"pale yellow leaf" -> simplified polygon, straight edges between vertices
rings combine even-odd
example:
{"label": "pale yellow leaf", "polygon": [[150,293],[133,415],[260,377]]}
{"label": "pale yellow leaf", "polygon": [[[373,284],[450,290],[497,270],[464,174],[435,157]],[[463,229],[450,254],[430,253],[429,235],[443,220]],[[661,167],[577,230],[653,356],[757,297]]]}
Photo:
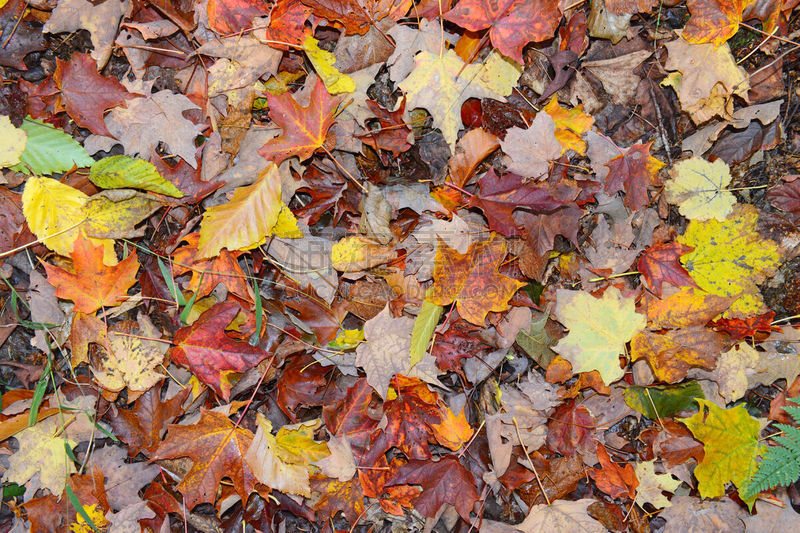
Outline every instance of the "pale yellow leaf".
{"label": "pale yellow leaf", "polygon": [[0,168],[12,166],[20,162],[19,156],[24,152],[27,140],[27,132],[17,128],[12,125],[8,116],[2,115],[0,117]]}
{"label": "pale yellow leaf", "polygon": [[679,205],[679,212],[688,219],[702,221],[714,218],[722,223],[731,212],[736,199],[732,193],[725,188],[730,184],[732,177],[728,166],[723,160],[718,159],[711,163],[699,157],[693,157],[675,164],[671,170],[671,179],[665,183],[666,198],[668,202]]}

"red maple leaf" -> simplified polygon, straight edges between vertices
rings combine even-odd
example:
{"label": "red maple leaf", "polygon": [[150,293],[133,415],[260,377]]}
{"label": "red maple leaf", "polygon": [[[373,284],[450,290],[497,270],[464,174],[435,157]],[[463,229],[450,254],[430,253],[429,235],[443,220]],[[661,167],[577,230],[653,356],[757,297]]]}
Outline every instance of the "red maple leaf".
{"label": "red maple leaf", "polygon": [[370,409],[374,396],[374,389],[370,386],[365,378],[360,378],[349,388],[343,401],[339,402],[330,402],[323,407],[323,416],[330,434],[337,436],[347,436],[354,450],[364,451],[370,435],[379,421],[370,414]]}
{"label": "red maple leaf", "polygon": [[498,51],[523,65],[522,50],[527,43],[534,41],[541,41],[551,38],[561,20],[561,11],[556,0],[463,0],[445,14],[444,18],[468,30],[475,31],[491,28],[489,33],[492,44]]}
{"label": "red maple leaf", "polygon": [[422,486],[423,491],[414,501],[414,506],[424,517],[433,518],[445,502],[454,506],[461,517],[466,521],[470,522],[470,512],[479,496],[475,486],[475,481],[472,473],[468,470],[453,456],[446,456],[435,462],[431,461],[413,460],[399,468],[396,474],[388,481],[387,485],[414,484]]}
{"label": "red maple leaf", "polygon": [[548,432],[546,442],[549,449],[568,457],[574,455],[577,449],[587,450],[590,445],[594,431],[595,422],[591,414],[585,407],[575,404],[574,400],[570,400],[556,408],[548,423]]}
{"label": "red maple leaf", "polygon": [[229,398],[231,383],[222,377],[225,372],[243,372],[267,357],[268,353],[259,347],[234,339],[226,334],[225,330],[240,310],[239,305],[233,302],[222,302],[216,304],[203,313],[193,324],[178,330],[174,337],[174,345],[168,353],[173,362],[189,367],[199,380],[208,385],[219,395],[227,401]]}
{"label": "red maple leaf", "polygon": [[606,164],[610,169],[605,183],[605,192],[610,195],[615,194],[624,188],[626,193],[624,202],[626,206],[635,211],[640,210],[650,202],[647,191],[648,185],[658,185],[658,171],[665,164],[650,155],[649,151],[652,143],[640,144],[632,145],[624,154],[615,157]]}
{"label": "red maple leaf", "polygon": [[298,46],[302,46],[307,35],[311,34],[311,29],[304,25],[312,11],[309,7],[305,6],[298,0],[280,0],[275,5],[270,14],[270,23],[265,33],[266,40],[277,42],[269,43],[271,47],[288,50],[287,46],[278,43],[282,42]]}
{"label": "red maple leaf", "polygon": [[306,107],[301,107],[290,93],[278,96],[267,94],[270,118],[284,130],[282,135],[269,141],[259,150],[259,154],[277,164],[292,156],[298,156],[302,162],[309,158],[319,147],[329,150],[335,140],[334,135],[327,133],[333,123],[339,100],[331,97],[322,81],[318,78],[310,97],[310,104]]}
{"label": "red maple leaf", "polygon": [[316,16],[332,21],[337,21],[343,24],[347,35],[366,33],[372,25],[387,17],[395,21],[403,17],[408,11],[412,4],[412,0],[301,0],[311,8]]}
{"label": "red maple leaf", "polygon": [[265,0],[209,0],[207,7],[208,18],[211,28],[219,34],[226,34],[235,33],[251,28],[253,18],[269,14],[270,8],[270,4]]}
{"label": "red maple leaf", "polygon": [[647,249],[638,261],[637,268],[644,277],[652,291],[660,298],[662,293],[662,282],[667,282],[676,287],[686,286],[700,288],[682,265],[679,258],[683,255],[690,252],[693,248],[677,242],[656,244]]}
{"label": "red maple leaf", "polygon": [[220,284],[225,285],[230,293],[245,301],[250,302],[254,301],[253,291],[244,272],[239,265],[237,258],[241,252],[222,249],[218,255],[208,259],[199,259],[197,246],[199,241],[199,231],[186,236],[183,240],[189,244],[175,250],[173,254],[173,274],[179,276],[191,271],[192,275],[187,288],[196,293],[198,299],[208,295]]}
{"label": "red maple leaf", "polygon": [[570,189],[574,194],[567,191],[555,190],[546,185],[535,185],[524,182],[522,177],[512,173],[506,173],[499,177],[492,167],[479,181],[479,187],[480,193],[470,197],[469,201],[470,205],[481,209],[487,217],[491,229],[507,236],[521,235],[512,216],[515,209],[526,209],[538,212],[550,212],[569,203],[574,200],[578,193],[578,189]]}
{"label": "red maple leaf", "polygon": [[544,255],[553,249],[556,236],[561,235],[578,247],[577,235],[580,228],[580,220],[584,212],[575,205],[568,205],[551,213],[535,214],[523,212],[514,217],[524,229],[527,241],[537,254]]}
{"label": "red maple leaf", "polygon": [[108,130],[103,118],[104,112],[110,108],[120,106],[125,107],[126,100],[139,96],[129,93],[121,83],[115,78],[101,76],[97,71],[97,65],[95,61],[88,53],[74,53],[68,62],[57,59],[57,66],[53,76],[53,80],[60,90],[61,101],[67,113],[80,126],[86,128],[98,135],[112,136]]}
{"label": "red maple leaf", "polygon": [[372,100],[367,100],[366,103],[377,119],[380,128],[358,137],[362,142],[376,149],[381,149],[390,151],[396,156],[412,147],[407,141],[408,134],[412,131],[403,120],[403,116],[405,109],[405,101],[403,101],[395,111],[390,111],[382,107],[376,102]]}

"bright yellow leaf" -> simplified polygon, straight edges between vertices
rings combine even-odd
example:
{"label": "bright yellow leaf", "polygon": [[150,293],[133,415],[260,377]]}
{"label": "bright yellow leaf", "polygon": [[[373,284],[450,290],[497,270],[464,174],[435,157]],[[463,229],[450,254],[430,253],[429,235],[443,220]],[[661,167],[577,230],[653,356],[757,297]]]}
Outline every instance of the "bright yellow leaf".
{"label": "bright yellow leaf", "polygon": [[313,440],[314,431],[320,426],[319,420],[304,422],[296,425],[281,427],[276,436],[276,453],[283,461],[307,465],[329,456],[330,452],[326,443]]}
{"label": "bright yellow leaf", "polygon": [[[31,230],[48,248],[63,256],[71,256],[75,241],[88,217],[85,208],[89,197],[80,191],[50,178],[32,176],[27,180],[22,197],[23,213]],[[104,249],[103,262],[111,267],[117,263],[113,240],[102,238],[90,238],[94,245],[102,245]]]}
{"label": "bright yellow leaf", "polygon": [[623,377],[624,371],[620,367],[619,358],[625,351],[625,344],[646,326],[646,316],[636,313],[634,299],[624,297],[616,287],[609,287],[601,298],[596,298],[587,292],[561,289],[557,291],[555,314],[558,320],[569,329],[568,335],[557,343],[552,349],[570,362],[575,373],[597,370],[605,383],[609,384]]}
{"label": "bright yellow leaf", "polygon": [[[700,404],[700,411],[692,417],[680,419],[691,431],[696,439],[704,443],[704,458],[694,471],[701,497],[706,498],[722,497],[725,493],[725,483],[733,482],[742,494],[747,484],[756,472],[757,466],[757,456],[763,452],[764,447],[759,441],[759,422],[750,416],[742,405],[729,409],[723,409],[711,402],[699,398],[695,400]],[[746,502],[751,509],[756,495]]]}
{"label": "bright yellow leaf", "polygon": [[735,205],[732,212],[723,223],[717,220],[691,221],[684,235],[678,238],[679,243],[693,247],[693,251],[681,256],[680,261],[701,289],[712,294],[726,297],[739,296],[722,316],[742,318],[768,312],[757,285],[773,274],[782,261],[777,243],[758,234],[756,227],[758,216],[758,209],[749,205]]}
{"label": "bright yellow leaf", "polygon": [[[101,508],[100,509],[96,503],[82,507],[91,520],[96,528],[100,531],[105,531],[110,526],[110,522],[106,518]],[[70,524],[69,529],[70,533],[95,533],[95,529],[88,523],[86,521],[81,514],[77,514],[76,521]]]}
{"label": "bright yellow leaf", "polygon": [[0,169],[18,164],[20,160],[19,158],[24,151],[27,140],[27,132],[17,128],[12,125],[8,116],[2,115],[0,118]]}
{"label": "bright yellow leaf", "polygon": [[723,160],[718,159],[711,163],[699,157],[694,157],[676,163],[671,170],[671,179],[665,183],[666,198],[668,202],[679,205],[679,212],[688,219],[702,221],[713,219],[723,222],[731,212],[736,199],[732,193],[726,189],[732,178],[728,165]]}
{"label": "bright yellow leaf", "polygon": [[556,126],[555,135],[562,147],[562,154],[568,150],[571,149],[582,155],[586,154],[586,145],[582,138],[585,133],[590,130],[594,122],[594,118],[583,112],[583,104],[571,109],[567,109],[560,106],[556,96],[553,96],[546,106],[541,109],[551,116]]}
{"label": "bright yellow leaf", "polygon": [[275,232],[277,226],[280,222],[280,230],[285,234],[295,235],[287,214],[281,222],[279,216],[284,206],[281,200],[281,182],[276,165],[272,164],[259,174],[258,179],[251,185],[238,188],[229,202],[207,209],[202,219],[198,247],[200,257],[204,258],[217,256],[222,248],[230,250],[248,250],[256,247],[265,242],[267,237]]}
{"label": "bright yellow leaf", "polygon": [[277,237],[282,238],[302,238],[303,236],[302,232],[298,227],[296,218],[289,208],[284,204],[279,212],[277,220],[272,230],[273,234]]}
{"label": "bright yellow leaf", "polygon": [[383,246],[364,236],[357,235],[346,237],[333,245],[331,251],[331,263],[334,268],[342,272],[359,272],[388,262],[396,257],[396,253],[391,246]]}
{"label": "bright yellow leaf", "polygon": [[518,82],[523,70],[522,66],[509,58],[504,56],[496,51],[492,51],[485,60],[476,77],[477,82],[504,97],[511,95]]}
{"label": "bright yellow leaf", "polygon": [[257,417],[258,429],[250,447],[243,458],[259,482],[273,489],[289,494],[295,494],[307,497],[311,495],[308,465],[300,459],[299,463],[287,461],[283,458],[288,454],[287,450],[278,444],[276,437],[272,433],[272,423],[258,412]]}
{"label": "bright yellow leaf", "polygon": [[322,80],[326,87],[329,93],[334,94],[346,93],[355,91],[356,87],[355,81],[349,76],[342,73],[334,67],[336,60],[334,54],[322,49],[318,46],[319,41],[308,34],[303,44],[303,47],[315,70]]}

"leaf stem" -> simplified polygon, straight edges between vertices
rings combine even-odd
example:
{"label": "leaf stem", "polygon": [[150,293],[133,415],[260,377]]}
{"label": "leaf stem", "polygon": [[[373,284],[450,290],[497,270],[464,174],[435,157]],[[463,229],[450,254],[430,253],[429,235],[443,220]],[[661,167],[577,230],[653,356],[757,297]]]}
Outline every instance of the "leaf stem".
{"label": "leaf stem", "polygon": [[628,276],[642,274],[638,271],[623,272],[625,273],[614,274],[606,277],[602,277],[592,278],[587,281],[591,282],[597,282],[606,281],[612,279]]}

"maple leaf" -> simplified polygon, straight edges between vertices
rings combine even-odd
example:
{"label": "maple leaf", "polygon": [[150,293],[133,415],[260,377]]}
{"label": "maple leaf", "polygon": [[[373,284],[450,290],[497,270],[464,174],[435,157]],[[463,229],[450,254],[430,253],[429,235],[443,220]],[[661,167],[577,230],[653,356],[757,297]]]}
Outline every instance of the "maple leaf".
{"label": "maple leaf", "polygon": [[512,162],[506,166],[509,171],[538,180],[546,177],[550,167],[550,162],[558,158],[561,154],[561,145],[555,135],[555,123],[548,113],[539,113],[527,129],[515,127],[509,128],[504,139],[500,141],[503,152],[507,154]]}
{"label": "maple leaf", "polygon": [[575,455],[577,450],[586,451],[591,447],[591,440],[596,422],[586,407],[576,404],[572,399],[556,407],[548,422],[548,433],[546,439],[547,447],[556,452],[568,457]]}
{"label": "maple leaf", "polygon": [[735,196],[724,187],[729,185],[732,179],[728,165],[723,160],[717,159],[712,164],[699,157],[694,157],[677,163],[670,170],[671,179],[665,183],[666,198],[668,202],[679,205],[679,212],[688,219],[702,221],[714,218],[722,223],[731,212],[736,200]]}
{"label": "maple leaf", "polygon": [[208,21],[212,29],[219,34],[230,34],[239,33],[252,27],[253,18],[265,15],[270,12],[270,4],[265,0],[209,0],[207,8],[208,17]]}
{"label": "maple leaf", "polygon": [[434,283],[429,299],[435,304],[444,306],[455,303],[461,317],[473,324],[482,326],[489,311],[501,312],[508,309],[508,300],[525,284],[500,273],[498,269],[506,254],[506,245],[504,240],[494,234],[486,241],[472,243],[466,253],[462,254],[451,248],[444,241],[439,240],[433,273]]}
{"label": "maple leaf", "polygon": [[521,176],[511,173],[506,173],[499,177],[492,167],[478,182],[480,193],[469,197],[469,204],[482,210],[487,217],[491,229],[507,236],[520,235],[512,215],[514,209],[527,209],[537,212],[550,212],[571,202],[578,193],[577,189],[573,189],[574,194],[569,196],[560,194],[546,185],[535,185],[525,182]]}
{"label": "maple leaf", "polygon": [[622,466],[613,462],[603,444],[597,443],[597,455],[601,468],[590,469],[589,474],[595,481],[598,488],[613,498],[619,498],[623,496],[630,498],[634,498],[639,481],[638,480],[633,466],[629,464]]}
{"label": "maple leaf", "polygon": [[396,156],[412,147],[408,142],[408,136],[411,130],[402,118],[405,111],[405,100],[403,99],[394,111],[386,110],[373,100],[367,100],[366,104],[378,120],[379,129],[359,136],[362,142],[376,149],[381,149],[390,151]]}
{"label": "maple leaf", "polygon": [[105,77],[98,74],[96,62],[86,53],[75,53],[67,63],[57,59],[57,66],[52,78],[60,90],[61,99],[67,112],[79,126],[87,128],[97,135],[111,136],[103,120],[103,115],[106,110],[118,106],[125,106],[127,99],[134,97],[115,78]]}
{"label": "maple leaf", "polygon": [[757,286],[776,270],[782,261],[776,242],[759,235],[757,231],[758,209],[749,205],[736,205],[726,221],[721,222],[714,219],[706,221],[691,221],[683,236],[677,238],[679,243],[694,247],[693,251],[682,256],[681,261],[700,288],[712,294],[726,297],[739,296],[723,317],[742,318],[766,312],[768,308],[764,304]]}
{"label": "maple leaf", "polygon": [[609,384],[621,378],[624,373],[619,364],[619,355],[625,354],[624,345],[646,326],[645,316],[636,313],[633,299],[625,298],[616,287],[609,287],[599,299],[586,292],[561,289],[557,291],[555,314],[559,321],[569,329],[568,335],[559,341],[552,349],[570,362],[575,373],[597,370],[605,383]]}
{"label": "maple leaf", "polygon": [[240,311],[239,305],[233,302],[222,302],[216,304],[207,310],[191,325],[178,330],[173,339],[174,345],[167,354],[173,361],[189,367],[199,380],[213,388],[216,393],[227,401],[230,393],[230,382],[222,377],[229,372],[243,372],[267,357],[268,353],[260,348],[241,341],[236,341],[225,333],[225,329]]}
{"label": "maple leaf", "polygon": [[637,269],[644,277],[652,291],[660,298],[662,294],[663,283],[667,282],[676,287],[699,287],[680,263],[679,258],[693,249],[678,242],[656,244],[647,249],[640,258],[637,264]]}
{"label": "maple leaf", "polygon": [[115,434],[128,445],[128,456],[135,456],[142,450],[153,452],[162,441],[162,437],[169,423],[182,413],[182,404],[192,389],[187,388],[180,391],[171,398],[163,401],[160,398],[163,385],[158,384],[152,387],[136,400],[133,410],[119,409],[116,416],[110,421]]}
{"label": "maple leaf", "polygon": [[718,46],[724,43],[738,31],[740,23],[743,19],[743,11],[752,4],[752,0],[688,0],[687,6],[691,15],[683,30],[683,38],[692,43],[711,43]]}
{"label": "maple leaf", "polygon": [[595,119],[590,115],[583,112],[583,104],[577,106],[571,109],[566,109],[561,107],[556,96],[553,96],[549,102],[541,109],[553,118],[555,126],[555,136],[561,145],[562,149],[562,154],[571,149],[582,155],[586,154],[586,145],[582,138],[585,133],[590,131]]}
{"label": "maple leaf", "polygon": [[490,154],[500,146],[498,137],[480,128],[476,128],[465,133],[458,142],[453,155],[449,161],[449,171],[450,181],[459,187],[463,187],[481,162]]}
{"label": "maple leaf", "polygon": [[436,516],[441,506],[446,503],[453,505],[458,513],[466,522],[470,522],[470,512],[474,504],[479,498],[472,473],[468,470],[453,456],[446,456],[435,462],[414,460],[400,467],[395,475],[389,480],[388,485],[411,484],[420,484],[424,490],[414,501],[415,508],[425,517],[432,518]]}
{"label": "maple leaf", "polygon": [[320,493],[319,498],[313,506],[315,511],[325,520],[334,517],[340,510],[351,525],[355,525],[361,517],[365,510],[363,490],[359,479],[355,478],[344,482],[326,478],[319,475],[313,475],[310,480],[311,489],[316,493]]}
{"label": "maple leaf", "polygon": [[103,248],[80,236],[75,242],[72,254],[74,273],[46,263],[44,265],[48,275],[48,280],[56,289],[56,296],[75,302],[75,310],[85,313],[93,313],[104,306],[113,307],[127,299],[127,290],[137,282],[136,275],[139,268],[139,264],[135,253],[131,253],[128,257],[115,266],[109,266],[103,263]]}
{"label": "maple leaf", "polygon": [[224,414],[212,411],[202,410],[198,423],[190,425],[169,425],[167,437],[160,445],[151,459],[155,460],[188,457],[193,461],[192,467],[175,488],[183,495],[187,508],[191,509],[202,503],[214,503],[216,499],[217,489],[222,479],[226,477],[232,481],[234,489],[244,502],[255,488],[257,479],[244,457],[254,439],[253,433],[241,427],[235,426]]}
{"label": "maple leaf", "polygon": [[270,111],[268,116],[284,130],[282,135],[269,141],[259,150],[259,154],[277,164],[292,156],[298,156],[301,161],[308,159],[318,149],[330,150],[336,139],[328,131],[333,124],[339,100],[331,97],[322,81],[318,78],[310,96],[309,106],[301,107],[291,94],[277,96],[269,94],[267,96]]}
{"label": "maple leaf", "polygon": [[[738,405],[730,409],[722,409],[712,402],[698,398],[699,412],[691,417],[680,419],[691,431],[695,438],[703,442],[704,448],[704,458],[695,469],[694,474],[698,481],[698,488],[702,498],[716,498],[725,495],[725,483],[733,482],[742,494],[746,493],[748,485],[756,472],[758,463],[757,458],[766,448],[759,441],[759,421],[751,417],[743,406]],[[758,494],[754,494],[745,501],[751,509]]]}
{"label": "maple leaf", "polygon": [[232,252],[226,249],[219,250],[219,254],[209,259],[199,259],[198,244],[200,237],[200,233],[193,233],[188,235],[183,239],[188,245],[176,249],[173,255],[173,272],[176,277],[191,271],[192,275],[187,288],[196,293],[198,299],[207,296],[220,284],[224,284],[230,293],[246,301],[253,301],[252,287],[248,282],[247,277],[238,262],[238,252]]}
{"label": "maple leaf", "polygon": [[412,5],[412,0],[301,0],[304,4],[310,7],[315,15],[328,20],[341,22],[345,28],[346,34],[365,34],[371,26],[386,18],[396,21],[404,16]]}
{"label": "maple leaf", "polygon": [[424,50],[415,56],[415,67],[411,74],[397,86],[406,93],[407,108],[411,109],[419,107],[427,109],[433,118],[433,125],[439,129],[453,151],[455,146],[458,132],[462,125],[459,109],[462,103],[471,98],[494,98],[504,101],[503,96],[497,93],[495,84],[485,81],[488,76],[478,77],[484,66],[480,64],[466,65],[453,50],[448,50],[443,54],[435,54]]}
{"label": "maple leaf", "polygon": [[552,37],[561,19],[561,11],[557,2],[550,0],[461,0],[456,6],[444,15],[445,19],[469,30],[476,32],[490,27],[489,35],[493,46],[503,54],[513,59],[520,64],[524,64],[522,50],[526,44],[532,41],[543,41]]}
{"label": "maple leaf", "polygon": [[674,493],[677,488],[681,485],[682,481],[674,478],[669,474],[656,474],[654,469],[655,461],[644,461],[638,463],[634,466],[636,477],[639,481],[637,489],[636,501],[649,503],[657,509],[669,507],[671,503],[661,492],[667,492]]}
{"label": "maple leaf", "polygon": [[625,153],[615,157],[606,163],[610,171],[606,178],[604,190],[607,194],[612,195],[620,191],[624,187],[626,192],[625,205],[635,211],[640,210],[646,206],[649,202],[647,191],[648,185],[658,185],[658,172],[665,164],[650,155],[651,143],[637,144],[630,147]]}
{"label": "maple leaf", "polygon": [[725,338],[712,330],[699,326],[690,326],[679,329],[667,330],[661,333],[647,331],[637,334],[631,341],[631,359],[635,361],[641,359],[647,359],[657,379],[670,383],[676,383],[685,378],[689,369],[693,367],[700,367],[712,370],[716,364],[717,358],[725,344]]}
{"label": "maple leaf", "polygon": [[556,236],[561,235],[577,246],[577,235],[580,228],[580,222],[583,212],[580,208],[574,205],[555,210],[551,213],[535,214],[524,212],[516,214],[515,218],[524,229],[524,234],[527,242],[536,254],[544,256],[553,249]]}
{"label": "maple leaf", "polygon": [[721,313],[726,310],[736,298],[730,297],[723,297],[707,293],[703,291],[684,287],[675,293],[663,298],[657,298],[645,294],[647,320],[650,328],[655,330],[669,328],[674,329],[691,326],[704,326]]}

